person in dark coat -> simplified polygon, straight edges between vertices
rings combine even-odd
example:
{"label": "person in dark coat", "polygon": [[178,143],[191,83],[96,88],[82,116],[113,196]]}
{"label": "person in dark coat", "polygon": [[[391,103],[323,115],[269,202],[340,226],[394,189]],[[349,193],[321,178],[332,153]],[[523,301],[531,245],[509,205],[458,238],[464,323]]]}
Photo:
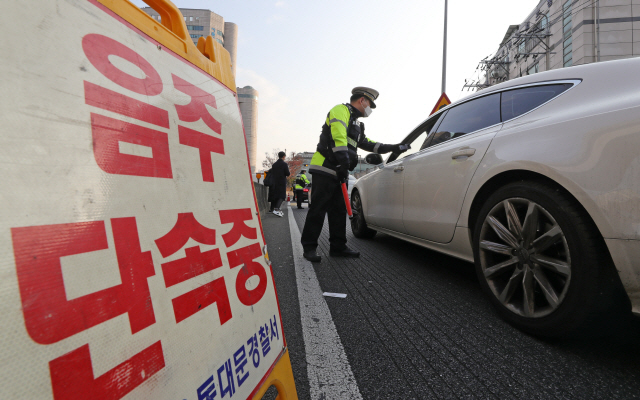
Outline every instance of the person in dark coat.
{"label": "person in dark coat", "polygon": [[286,154],[282,151],[278,153],[279,159],[272,165],[271,172],[273,179],[273,196],[270,189],[270,201],[272,201],[273,214],[283,218],[284,214],[279,208],[286,197],[287,178],[290,174],[288,165],[284,160]]}
{"label": "person in dark coat", "polygon": [[269,203],[270,207],[269,211],[271,214],[274,210],[274,206],[275,200],[273,200],[273,195],[274,191],[273,184],[273,177],[270,169],[265,172],[265,177],[263,181],[263,185],[267,188],[267,202]]}

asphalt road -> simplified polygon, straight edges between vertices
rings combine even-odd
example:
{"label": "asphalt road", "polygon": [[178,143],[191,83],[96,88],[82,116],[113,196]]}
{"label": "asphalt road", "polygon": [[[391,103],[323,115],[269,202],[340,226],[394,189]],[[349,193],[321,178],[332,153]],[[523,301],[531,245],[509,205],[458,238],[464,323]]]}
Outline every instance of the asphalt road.
{"label": "asphalt road", "polygon": [[[286,212],[283,219],[270,213],[262,220],[273,268],[299,399],[330,399],[337,396],[323,394],[325,382],[314,373],[318,366],[314,356],[316,343],[310,343],[301,321],[314,312],[305,302],[305,293],[298,293],[296,278],[296,262],[316,274],[321,291],[348,294],[344,299],[323,297],[328,309],[346,359],[341,361],[352,373],[359,392],[345,397],[369,399],[447,399],[453,398],[522,399],[625,399],[640,398],[640,319],[630,319],[619,332],[610,337],[585,339],[543,340],[522,333],[500,320],[481,291],[471,264],[407,243],[381,233],[372,240],[355,239],[348,228],[348,246],[361,252],[360,259],[329,258],[328,229],[326,223],[317,252],[324,258],[319,264],[296,261],[296,244],[291,242],[290,225],[302,231],[307,209],[298,210],[292,202],[292,214]],[[289,215],[294,215],[293,225],[288,222]]]}

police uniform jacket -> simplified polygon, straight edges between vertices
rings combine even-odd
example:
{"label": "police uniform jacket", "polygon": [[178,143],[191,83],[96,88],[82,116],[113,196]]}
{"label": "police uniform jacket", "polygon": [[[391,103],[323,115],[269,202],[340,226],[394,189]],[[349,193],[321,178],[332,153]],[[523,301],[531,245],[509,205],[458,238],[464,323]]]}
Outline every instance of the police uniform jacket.
{"label": "police uniform jacket", "polygon": [[[298,178],[301,179],[304,184],[304,185],[308,185],[310,182],[306,176],[306,175],[302,173],[300,174],[299,174]],[[302,185],[298,184],[297,179],[296,178],[295,189],[296,190],[303,190],[304,188]]]}
{"label": "police uniform jacket", "polygon": [[331,109],[323,125],[317,150],[311,160],[308,172],[323,174],[337,178],[337,172],[338,166],[351,170],[355,169],[358,161],[357,148],[361,148],[367,151],[382,154],[392,151],[392,145],[378,143],[366,137],[363,123],[357,120],[362,114],[354,107],[349,104],[339,104]]}

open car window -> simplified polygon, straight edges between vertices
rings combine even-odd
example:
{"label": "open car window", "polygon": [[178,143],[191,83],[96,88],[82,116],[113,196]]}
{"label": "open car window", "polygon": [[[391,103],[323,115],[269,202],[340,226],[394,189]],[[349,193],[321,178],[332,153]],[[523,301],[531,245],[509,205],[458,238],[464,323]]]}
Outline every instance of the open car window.
{"label": "open car window", "polygon": [[401,159],[416,153],[425,148],[430,140],[430,136],[441,121],[446,113],[446,111],[431,118],[416,129],[403,140],[399,143],[411,145],[411,149],[399,155],[391,153],[386,162],[388,163],[396,160]]}
{"label": "open car window", "polygon": [[413,141],[408,143],[411,145],[411,149],[399,155],[396,159],[401,159],[414,154],[419,151],[423,143],[425,143],[429,133],[429,129],[421,129],[419,134]]}

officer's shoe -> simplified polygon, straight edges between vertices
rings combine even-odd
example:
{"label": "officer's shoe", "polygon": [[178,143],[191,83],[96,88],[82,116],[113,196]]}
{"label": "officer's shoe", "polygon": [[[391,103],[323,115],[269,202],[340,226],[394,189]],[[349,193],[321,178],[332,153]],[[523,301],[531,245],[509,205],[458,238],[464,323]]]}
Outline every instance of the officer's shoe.
{"label": "officer's shoe", "polygon": [[333,257],[344,257],[357,258],[360,256],[360,252],[347,248],[345,248],[341,250],[330,250],[330,256]]}
{"label": "officer's shoe", "polygon": [[316,251],[317,250],[309,250],[311,251],[306,251],[303,253],[303,257],[308,260],[312,262],[320,262],[321,260],[321,256],[318,255]]}

